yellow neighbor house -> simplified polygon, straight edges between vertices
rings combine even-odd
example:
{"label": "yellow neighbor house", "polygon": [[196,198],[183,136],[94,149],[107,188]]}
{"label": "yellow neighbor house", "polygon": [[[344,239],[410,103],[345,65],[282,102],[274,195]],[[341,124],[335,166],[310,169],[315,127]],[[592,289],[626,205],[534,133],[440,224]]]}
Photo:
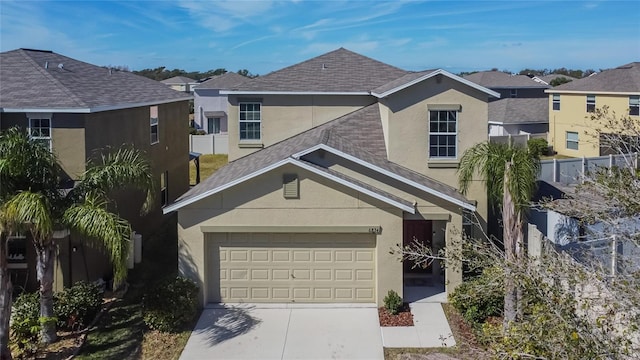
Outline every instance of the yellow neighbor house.
{"label": "yellow neighbor house", "polygon": [[555,151],[561,155],[576,157],[590,157],[604,155],[595,129],[602,128],[601,124],[593,123],[590,115],[598,108],[609,107],[609,111],[615,112],[618,117],[627,115],[637,118],[640,113],[640,62],[634,62],[579,79],[545,91],[549,94],[549,140]]}

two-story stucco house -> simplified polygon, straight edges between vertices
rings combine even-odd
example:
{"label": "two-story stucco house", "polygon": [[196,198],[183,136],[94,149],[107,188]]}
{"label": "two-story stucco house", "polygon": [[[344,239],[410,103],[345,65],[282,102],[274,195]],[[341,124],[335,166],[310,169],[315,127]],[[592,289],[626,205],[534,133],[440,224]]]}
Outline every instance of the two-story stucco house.
{"label": "two-story stucco house", "polygon": [[425,269],[414,269],[389,250],[415,240],[437,251],[444,246],[459,246],[463,228],[468,232],[468,214],[476,213],[485,220],[487,209],[486,195],[481,181],[475,181],[466,198],[457,189],[457,166],[463,152],[473,145],[487,140],[487,116],[489,99],[500,94],[442,70],[409,72],[341,48],[244,83],[220,93],[228,94],[229,155],[230,163],[165,208],[164,212],[178,211],[179,253],[179,271],[199,282],[202,303],[213,302],[361,302],[381,304],[390,289],[403,294],[403,283],[422,277],[423,284],[446,281],[449,290],[461,282],[460,267],[451,266],[443,270],[437,262]]}
{"label": "two-story stucco house", "polygon": [[602,128],[604,124],[596,124],[590,119],[590,115],[598,108],[608,106],[610,111],[615,111],[618,116],[624,116],[628,115],[636,119],[640,116],[640,62],[634,62],[611,69],[546,90],[548,94],[550,133],[550,143],[558,154],[575,157],[586,157],[599,156],[607,152],[602,149],[595,128]]}
{"label": "two-story stucco house", "polygon": [[193,88],[194,94],[194,127],[203,130],[210,135],[213,145],[213,153],[220,154],[228,154],[228,100],[226,94],[221,94],[222,90],[228,89],[250,79],[244,76],[231,72],[215,76],[201,83]]}
{"label": "two-story stucco house", "polygon": [[[0,130],[16,126],[26,129],[32,136],[47,143],[57,157],[69,187],[84,172],[87,161],[98,155],[100,150],[109,147],[132,146],[145,152],[151,161],[153,174],[157,181],[157,205],[149,215],[140,218],[139,212],[143,194],[124,193],[116,199],[119,214],[131,222],[132,228],[146,239],[165,220],[161,208],[189,189],[188,160],[188,119],[190,95],[175,91],[159,82],[130,73],[93,65],[49,51],[20,49],[0,53]],[[79,280],[95,280],[110,272],[111,267],[102,251],[87,246],[79,235],[72,233],[59,240],[59,255],[55,277],[57,288]],[[15,287],[22,286],[24,278],[30,286],[36,285],[35,257],[30,244],[17,244],[28,240],[21,238],[9,243],[16,251],[27,254],[13,254],[11,267],[17,270]]]}
{"label": "two-story stucco house", "polygon": [[160,81],[164,84],[170,87],[171,89],[187,93],[191,93],[193,91],[193,87],[197,84],[196,80],[187,77],[181,76],[174,76],[174,77]]}
{"label": "two-story stucco house", "polygon": [[539,133],[546,133],[548,129],[548,106],[547,95],[543,92],[551,86],[536,81],[524,75],[514,75],[499,71],[483,71],[464,76],[465,79],[500,93],[500,98],[490,100],[489,107],[489,136],[513,135]]}

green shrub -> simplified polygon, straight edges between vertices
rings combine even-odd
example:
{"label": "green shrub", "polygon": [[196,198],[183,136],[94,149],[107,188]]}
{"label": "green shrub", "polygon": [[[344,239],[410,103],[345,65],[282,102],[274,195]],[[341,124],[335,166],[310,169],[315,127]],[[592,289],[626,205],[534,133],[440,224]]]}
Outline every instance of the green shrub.
{"label": "green shrub", "polygon": [[389,290],[387,296],[383,299],[385,307],[392,315],[397,315],[400,310],[402,306],[403,302],[401,297],[393,290]]}
{"label": "green shrub", "polygon": [[480,275],[464,282],[455,289],[449,296],[449,301],[462,315],[469,324],[476,326],[482,323],[490,316],[500,316],[504,306],[504,295],[503,274],[501,269],[495,267],[491,267],[483,270]]}
{"label": "green shrub", "polygon": [[182,277],[176,277],[164,281],[152,288],[144,295],[143,300],[144,321],[149,328],[165,332],[174,332],[179,331],[182,327],[193,319],[197,311],[197,302],[198,286],[192,281]]}
{"label": "green shrub", "polygon": [[40,311],[39,295],[37,292],[33,293],[27,293],[25,292],[16,299],[13,304],[11,318],[11,325],[10,327],[13,338],[19,349],[25,352],[31,352],[36,350],[39,338],[41,327],[39,319]]}
{"label": "green shrub", "polygon": [[542,156],[547,154],[549,147],[547,140],[542,138],[534,138],[528,140],[527,144],[529,151],[533,156],[538,157]]}
{"label": "green shrub", "polygon": [[103,294],[99,286],[95,284],[81,281],[76,283],[71,287],[55,295],[54,312],[58,320],[57,324],[58,328],[69,330],[76,330],[84,328],[90,324],[100,310],[103,302]]}

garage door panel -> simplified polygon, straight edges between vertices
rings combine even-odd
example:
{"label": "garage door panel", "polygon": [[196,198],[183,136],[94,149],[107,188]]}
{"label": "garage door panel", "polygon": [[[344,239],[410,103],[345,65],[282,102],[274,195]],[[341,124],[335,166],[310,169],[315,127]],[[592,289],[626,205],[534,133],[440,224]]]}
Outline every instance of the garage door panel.
{"label": "garage door panel", "polygon": [[375,302],[375,236],[366,234],[220,234],[210,237],[210,256],[220,260],[209,262],[209,276],[219,276],[218,283],[210,282],[209,301],[243,302]]}

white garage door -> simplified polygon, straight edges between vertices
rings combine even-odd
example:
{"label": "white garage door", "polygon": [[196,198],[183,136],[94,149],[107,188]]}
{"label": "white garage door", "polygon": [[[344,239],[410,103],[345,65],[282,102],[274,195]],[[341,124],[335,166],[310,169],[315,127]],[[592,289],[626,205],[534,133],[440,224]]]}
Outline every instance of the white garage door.
{"label": "white garage door", "polygon": [[309,302],[375,302],[375,235],[367,234],[310,234],[208,233],[207,238],[209,251],[208,272],[209,302]]}

